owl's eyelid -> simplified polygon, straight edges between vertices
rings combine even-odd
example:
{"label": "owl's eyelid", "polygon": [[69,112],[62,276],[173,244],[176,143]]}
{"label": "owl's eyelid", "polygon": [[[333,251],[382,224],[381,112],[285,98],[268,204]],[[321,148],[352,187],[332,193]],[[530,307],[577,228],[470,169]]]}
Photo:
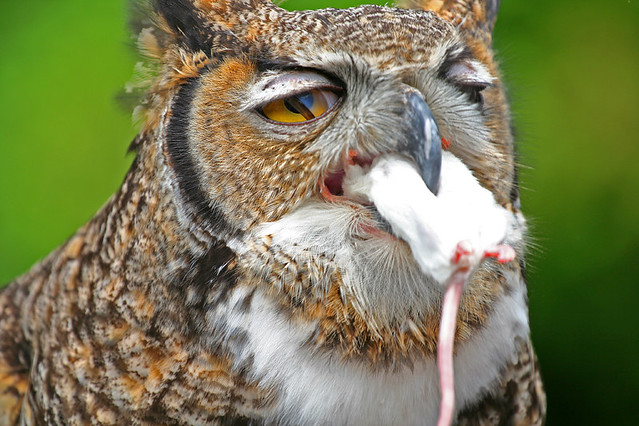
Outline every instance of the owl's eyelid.
{"label": "owl's eyelid", "polygon": [[294,71],[279,75],[274,78],[270,78],[265,82],[259,82],[255,85],[249,98],[249,102],[242,107],[242,110],[258,109],[271,102],[291,97],[314,90],[329,90],[341,94],[344,90],[343,88],[326,77],[318,73],[309,71]]}
{"label": "owl's eyelid", "polygon": [[493,85],[494,78],[482,64],[477,61],[471,60],[472,61],[464,60],[450,64],[445,73],[445,79],[458,86],[473,87],[482,90]]}
{"label": "owl's eyelid", "polygon": [[280,87],[290,86],[294,87],[298,85],[307,86],[313,86],[319,84],[333,84],[329,79],[318,73],[310,71],[291,71],[279,75],[276,77],[267,81],[262,90],[279,90]]}

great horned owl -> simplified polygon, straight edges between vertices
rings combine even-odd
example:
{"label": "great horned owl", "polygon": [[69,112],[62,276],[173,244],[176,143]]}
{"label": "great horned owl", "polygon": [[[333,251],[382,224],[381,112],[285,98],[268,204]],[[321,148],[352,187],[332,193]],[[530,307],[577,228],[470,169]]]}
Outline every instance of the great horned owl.
{"label": "great horned owl", "polygon": [[[479,239],[489,233],[494,216],[503,223],[501,242],[515,249],[516,261],[480,260],[463,291],[455,336],[455,422],[462,424],[540,424],[545,417],[545,398],[529,336],[524,266],[525,222],[521,213],[508,107],[490,45],[499,0],[406,1],[407,9],[371,6],[290,13],[264,0],[157,0],[143,6],[148,15],[137,23],[139,49],[155,64],[155,76],[138,112],[145,122],[131,147],[137,155],[120,189],[91,221],[59,248],[0,293],[0,424],[227,424],[434,424],[438,418],[440,397],[436,350],[444,290],[431,263],[444,243],[420,239],[420,228],[439,234],[438,223],[453,233],[476,221]],[[417,209],[404,225],[403,215],[422,199],[438,201],[446,193],[454,214],[430,220],[430,208]],[[421,177],[417,180],[385,174],[380,162],[396,159]],[[493,209],[482,219],[469,199],[486,193]],[[412,186],[428,195],[411,194]]]}

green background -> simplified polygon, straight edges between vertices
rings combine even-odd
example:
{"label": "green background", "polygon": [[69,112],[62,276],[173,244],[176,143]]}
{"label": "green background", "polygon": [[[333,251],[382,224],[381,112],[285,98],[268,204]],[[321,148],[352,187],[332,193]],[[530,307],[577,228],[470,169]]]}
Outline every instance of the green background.
{"label": "green background", "polygon": [[[639,424],[636,402],[639,391],[639,260],[639,24],[638,0],[579,1],[503,0],[494,41],[510,91],[522,164],[522,199],[532,232],[529,266],[530,313],[534,340],[548,391],[549,425]],[[136,60],[126,26],[127,7],[124,1],[37,0],[6,2],[0,4],[0,283],[10,281],[72,234],[117,189],[132,159],[125,150],[136,132],[128,112],[114,99],[129,79]],[[290,1],[284,4],[287,8],[345,7],[358,2]]]}

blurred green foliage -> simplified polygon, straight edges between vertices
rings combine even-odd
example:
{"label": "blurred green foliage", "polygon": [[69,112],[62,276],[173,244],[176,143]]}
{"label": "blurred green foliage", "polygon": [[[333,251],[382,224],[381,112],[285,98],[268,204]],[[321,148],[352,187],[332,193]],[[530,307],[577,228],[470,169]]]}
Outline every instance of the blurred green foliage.
{"label": "blurred green foliage", "polygon": [[[533,334],[547,387],[550,425],[639,425],[635,404],[639,387],[639,324],[636,314],[639,303],[639,148],[639,4],[637,0],[586,1],[503,0],[494,41],[509,87],[522,167],[522,197],[532,234],[529,262],[530,311]],[[0,271],[0,283],[10,281],[66,239],[95,212],[118,187],[132,159],[125,150],[136,132],[127,113],[114,99],[130,77],[136,58],[126,26],[126,0],[99,2],[32,0],[25,2],[3,2],[0,8]],[[291,9],[353,6],[360,2],[290,1],[283,5]]]}

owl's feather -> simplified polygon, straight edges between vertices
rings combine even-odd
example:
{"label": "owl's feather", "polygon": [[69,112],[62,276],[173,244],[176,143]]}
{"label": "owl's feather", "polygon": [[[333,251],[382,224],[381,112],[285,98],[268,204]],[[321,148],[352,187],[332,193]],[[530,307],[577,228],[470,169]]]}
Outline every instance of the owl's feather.
{"label": "owl's feather", "polygon": [[[392,232],[373,205],[349,195],[343,179],[348,161],[370,164],[378,157],[399,152],[419,120],[406,120],[407,93],[427,105],[443,139],[450,141],[450,152],[490,195],[508,222],[505,239],[517,253],[518,261],[505,264],[485,260],[474,272],[462,297],[455,338],[456,404],[459,422],[541,424],[545,414],[544,396],[529,335],[524,265],[526,225],[519,207],[513,144],[504,90],[489,45],[496,12],[495,1],[471,0],[412,2],[433,11],[366,6],[350,9],[288,12],[264,0],[142,2],[146,17],[137,20],[138,46],[150,62],[151,83],[138,113],[144,123],[132,146],[137,155],[118,192],[74,236],[0,293],[0,424],[223,424],[235,422],[277,424],[350,424],[435,423],[440,403],[435,358],[443,290],[427,267],[422,270],[408,244]],[[290,124],[270,119],[264,112],[265,105],[297,98],[310,91],[330,91],[335,102],[313,119]]]}

